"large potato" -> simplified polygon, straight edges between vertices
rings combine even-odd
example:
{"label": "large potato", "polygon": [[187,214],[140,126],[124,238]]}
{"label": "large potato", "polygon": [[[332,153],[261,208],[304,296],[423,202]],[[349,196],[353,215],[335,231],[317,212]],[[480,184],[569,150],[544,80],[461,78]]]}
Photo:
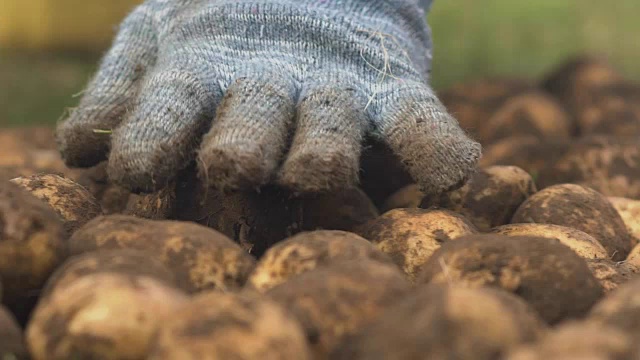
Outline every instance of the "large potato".
{"label": "large potato", "polygon": [[518,208],[523,202],[537,191],[535,184],[531,176],[520,168],[513,166],[492,166],[479,169],[462,188],[433,198],[429,197],[424,198],[420,206],[424,208],[436,207],[450,210],[463,215],[481,231],[485,232],[496,226],[508,224]]}
{"label": "large potato", "polygon": [[609,259],[606,249],[594,238],[590,235],[582,231],[576,229],[563,226],[548,224],[522,223],[520,224],[513,224],[505,225],[492,229],[491,232],[497,234],[511,236],[526,236],[543,237],[557,240],[561,243],[570,248],[577,254],[583,258],[588,259]]}
{"label": "large potato", "polygon": [[27,343],[34,360],[105,359],[145,359],[151,339],[158,326],[164,322],[167,315],[171,314],[187,301],[187,296],[175,288],[151,277],[108,273],[99,273],[82,277],[53,292],[39,303],[27,328]]}
{"label": "large potato", "polygon": [[477,232],[474,226],[462,216],[447,210],[401,209],[394,209],[367,223],[358,229],[357,233],[374,243],[378,249],[390,256],[393,260],[405,273],[410,280],[414,281],[421,267],[442,244],[455,239],[464,235],[472,234]]}
{"label": "large potato", "polygon": [[311,358],[304,331],[296,319],[275,303],[267,299],[244,295],[209,292],[198,295],[183,307],[169,316],[160,328],[150,348],[149,360],[213,360],[224,359],[245,360],[262,359],[295,360],[307,360]]}
{"label": "large potato", "polygon": [[603,289],[590,271],[585,261],[567,247],[552,239],[528,236],[511,237],[503,235],[486,234],[466,236],[445,244],[437,250],[424,266],[419,281],[423,283],[448,284],[460,284],[474,288],[488,286],[499,287],[522,297],[551,325],[567,319],[580,317],[586,314],[603,293]]}
{"label": "large potato", "polygon": [[65,229],[69,235],[95,217],[101,215],[102,210],[97,201],[88,190],[76,183],[64,177],[52,174],[39,174],[27,178],[23,177],[12,180],[12,181],[28,191],[37,198],[47,203],[63,220]]}
{"label": "large potato", "polygon": [[633,244],[636,245],[640,243],[640,200],[636,200],[618,197],[609,197],[608,199],[619,213],[625,224],[629,233],[631,234]]}
{"label": "large potato", "polygon": [[301,323],[316,358],[324,359],[343,338],[354,333],[374,320],[391,305],[408,294],[410,286],[395,266],[375,261],[361,259],[354,261],[345,261],[325,267],[320,267],[291,278],[287,281],[269,290],[266,294],[286,309],[292,312]]}
{"label": "large potato", "polygon": [[519,207],[512,220],[513,223],[535,223],[552,224],[575,228],[592,236],[607,249],[609,255],[612,260],[620,261],[625,259],[630,252],[632,243],[630,236],[622,219],[610,202],[601,194],[589,188],[573,184],[561,184],[544,189],[532,196]]}
{"label": "large potato", "polygon": [[455,286],[428,286],[411,294],[405,299],[390,308],[373,324],[363,328],[355,336],[346,338],[333,354],[332,359],[341,360],[382,360],[386,359],[403,360],[424,359],[493,360],[518,345],[535,341],[545,331],[545,325],[535,313],[523,300],[509,293],[495,289],[471,289]]}
{"label": "large potato", "polygon": [[256,261],[233,241],[215,230],[193,223],[173,221],[155,221],[120,215],[111,215],[96,218],[74,233],[69,242],[70,253],[75,255],[97,250],[122,249],[130,249],[142,251],[160,260],[173,272],[180,287],[190,293],[212,289],[231,291],[242,288]]}
{"label": "large potato", "polygon": [[640,341],[640,278],[637,278],[620,286],[613,291],[594,307],[589,315],[589,320],[601,325],[610,326],[619,329],[632,336],[635,341]]}
{"label": "large potato", "polygon": [[390,263],[391,259],[381,252],[371,243],[365,239],[355,234],[342,231],[321,230],[317,231],[300,233],[275,245],[267,251],[259,261],[256,267],[249,277],[248,286],[259,291],[265,291],[284,282],[291,277],[323,266],[328,266],[341,261],[370,259]]}
{"label": "large potato", "polygon": [[0,359],[5,360],[28,360],[28,355],[21,330],[19,327],[13,315],[6,309],[0,305]]}

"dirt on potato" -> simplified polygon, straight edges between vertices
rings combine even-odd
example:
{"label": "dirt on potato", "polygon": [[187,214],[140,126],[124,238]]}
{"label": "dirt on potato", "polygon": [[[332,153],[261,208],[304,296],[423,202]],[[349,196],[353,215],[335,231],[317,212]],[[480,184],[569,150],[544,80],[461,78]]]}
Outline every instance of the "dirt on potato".
{"label": "dirt on potato", "polygon": [[632,244],[635,246],[640,243],[640,200],[635,200],[626,198],[614,197],[609,197],[608,199],[620,215],[623,220],[632,239]]}
{"label": "dirt on potato", "polygon": [[474,288],[489,286],[498,287],[519,296],[529,303],[548,324],[555,324],[568,319],[583,317],[602,296],[603,289],[590,271],[585,261],[567,247],[552,239],[529,236],[511,236],[488,234],[463,236],[455,241],[445,243],[440,249],[436,251],[423,268],[419,278],[419,283],[450,284],[459,284]]}
{"label": "dirt on potato", "polygon": [[603,195],[592,189],[583,186],[572,184],[562,184],[550,187],[540,191],[524,202],[516,212],[512,220],[513,223],[533,223],[552,224],[574,228],[582,231],[592,236],[607,249],[609,255],[612,260],[619,261],[624,260],[630,252],[632,243],[631,238],[622,219],[611,203]]}
{"label": "dirt on potato", "polygon": [[608,259],[588,259],[587,263],[591,271],[603,287],[605,294],[617,289],[620,285],[624,284],[631,280],[640,276],[640,268],[627,261],[619,262],[615,262]]}

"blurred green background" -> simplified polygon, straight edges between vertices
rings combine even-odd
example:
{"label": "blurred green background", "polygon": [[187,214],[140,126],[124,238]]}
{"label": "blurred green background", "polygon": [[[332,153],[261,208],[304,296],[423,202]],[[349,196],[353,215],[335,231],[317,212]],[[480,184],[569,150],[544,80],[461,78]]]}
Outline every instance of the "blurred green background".
{"label": "blurred green background", "polygon": [[[434,31],[435,51],[433,83],[438,90],[457,82],[493,75],[538,78],[571,55],[586,53],[596,53],[606,56],[632,80],[640,79],[640,23],[637,18],[640,13],[640,0],[436,0],[429,19]],[[74,106],[81,91],[95,69],[100,56],[106,49],[119,21],[137,0],[0,0],[0,125],[15,126],[33,124],[53,123],[63,115],[65,108]]]}

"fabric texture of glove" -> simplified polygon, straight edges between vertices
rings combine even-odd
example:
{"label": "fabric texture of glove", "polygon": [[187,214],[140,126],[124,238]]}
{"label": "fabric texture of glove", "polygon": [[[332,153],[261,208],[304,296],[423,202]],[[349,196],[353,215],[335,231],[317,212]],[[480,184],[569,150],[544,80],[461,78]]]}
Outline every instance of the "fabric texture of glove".
{"label": "fabric texture of glove", "polygon": [[482,151],[478,143],[468,138],[428,85],[432,54],[431,34],[425,15],[432,0],[147,0],[125,19],[110,51],[104,56],[99,71],[89,85],[79,105],[58,128],[58,143],[68,166],[87,167],[108,159],[110,178],[135,192],[150,192],[163,188],[194,159],[198,162],[202,179],[212,186],[222,189],[256,188],[267,183],[278,183],[297,191],[316,192],[357,185],[363,137],[369,135],[386,143],[399,157],[426,194],[442,192],[463,182],[474,169]]}

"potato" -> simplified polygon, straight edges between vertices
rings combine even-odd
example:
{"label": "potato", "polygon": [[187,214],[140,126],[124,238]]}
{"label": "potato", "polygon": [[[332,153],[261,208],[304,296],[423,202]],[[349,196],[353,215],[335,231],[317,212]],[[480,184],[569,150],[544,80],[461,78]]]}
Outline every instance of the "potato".
{"label": "potato", "polygon": [[586,102],[581,108],[577,115],[580,132],[581,135],[599,134],[602,135],[620,135],[624,136],[633,135],[640,135],[640,96],[640,86],[636,84],[621,83],[603,87],[591,92],[587,98]]}
{"label": "potato", "polygon": [[376,245],[378,249],[390,256],[394,261],[405,273],[410,281],[414,281],[421,267],[442,244],[464,235],[472,234],[477,232],[474,226],[462,216],[447,210],[401,209],[394,209],[360,227],[356,232]]}
{"label": "potato", "polygon": [[546,326],[529,306],[521,299],[509,293],[496,289],[471,289],[455,286],[433,286],[420,289],[389,309],[373,324],[363,328],[355,336],[345,339],[330,358],[338,360],[363,360],[392,359],[396,360],[429,359],[490,360],[498,358],[503,354],[517,345],[534,341],[544,332]]}
{"label": "potato", "polygon": [[589,187],[607,196],[635,198],[640,198],[640,145],[636,136],[591,136],[581,138],[572,144],[569,151],[540,173],[537,183],[541,189],[557,184],[566,183],[572,183]]}
{"label": "potato", "polygon": [[523,202],[537,191],[532,177],[520,168],[512,166],[493,166],[479,169],[463,187],[457,190],[439,195],[433,198],[426,197],[420,206],[424,208],[436,207],[450,210],[463,215],[481,231],[485,232],[496,226],[508,224],[518,208]]}
{"label": "potato", "polygon": [[327,230],[336,230],[351,231],[357,227],[379,216],[378,210],[373,203],[363,191],[357,188],[350,189],[329,193],[315,194],[311,194],[303,196],[301,205],[302,209],[301,230],[306,231],[318,230],[322,229]]}
{"label": "potato", "polygon": [[585,259],[609,259],[609,256],[605,248],[594,238],[590,235],[574,228],[549,224],[522,223],[520,224],[511,224],[498,227],[491,230],[492,233],[510,236],[528,236],[543,237],[557,240],[564,245],[570,248],[577,254]]}
{"label": "potato", "polygon": [[490,144],[510,136],[525,135],[531,135],[541,138],[560,138],[569,139],[575,131],[575,126],[571,118],[560,103],[551,96],[539,91],[531,91],[520,95],[510,97],[502,106],[498,108],[483,126],[479,132],[479,139],[484,144]]}
{"label": "potato", "polygon": [[83,187],[76,183],[66,178],[57,175],[49,174],[42,174],[32,176],[27,178],[23,177],[12,180],[12,181],[28,191],[39,199],[45,202],[60,216],[63,221],[64,227],[68,234],[71,234],[92,219],[100,215],[102,210],[96,199]]}
{"label": "potato", "polygon": [[454,241],[445,243],[440,249],[436,251],[423,268],[419,278],[419,283],[450,284],[459,284],[474,288],[488,286],[498,287],[520,296],[526,301],[550,324],[556,324],[563,320],[584,316],[603,293],[603,289],[590,271],[585,261],[567,247],[552,239],[529,236],[510,236],[491,234],[465,236]]}
{"label": "potato", "polygon": [[174,217],[176,203],[175,186],[170,186],[156,193],[142,195],[132,194],[129,198],[127,206],[123,213],[124,214],[152,220],[161,220],[170,219]]}
{"label": "potato", "polygon": [[324,359],[340,341],[344,337],[350,335],[374,320],[388,307],[409,293],[410,285],[403,277],[401,272],[394,266],[375,261],[361,259],[356,261],[345,261],[325,267],[320,267],[291,278],[287,281],[269,290],[266,294],[286,309],[292,312],[302,325],[316,359]]}
{"label": "potato", "polygon": [[280,284],[292,277],[319,267],[330,266],[339,261],[368,259],[391,263],[391,259],[383,253],[376,249],[374,245],[365,239],[355,234],[342,231],[320,230],[318,231],[300,233],[275,245],[267,251],[259,261],[256,267],[249,277],[247,286],[262,292]]}
{"label": "potato", "polygon": [[21,330],[19,327],[13,315],[6,309],[0,306],[0,359],[7,360],[28,360],[28,355]]}
{"label": "potato", "polygon": [[630,235],[634,246],[640,243],[640,200],[636,200],[618,197],[609,197],[608,199],[619,213],[625,224]]}
{"label": "potato", "polygon": [[109,250],[95,251],[71,257],[59,267],[55,271],[48,280],[41,294],[41,297],[46,297],[57,288],[63,289],[71,283],[82,277],[93,274],[100,273],[114,273],[126,275],[145,276],[159,280],[169,285],[176,286],[175,276],[170,272],[168,268],[157,259],[148,256],[146,252],[131,250],[122,250]]}
{"label": "potato", "polygon": [[425,195],[420,189],[420,186],[416,184],[412,184],[406,186],[399,190],[394,193],[386,199],[382,207],[383,214],[387,212],[394,209],[405,208],[418,208],[422,201]]}
{"label": "potato", "polygon": [[589,315],[589,320],[594,322],[602,326],[610,326],[621,330],[633,337],[636,342],[640,340],[640,278],[637,278],[620,286],[609,294],[593,308]]}
{"label": "potato", "polygon": [[57,214],[46,204],[42,202],[17,185],[9,182],[0,182],[0,260],[0,275],[4,290],[3,300],[5,304],[20,306],[25,302],[25,298],[37,293],[48,277],[65,258],[67,253],[65,232],[61,221]]}
{"label": "potato", "polygon": [[552,224],[575,228],[592,236],[607,249],[609,255],[612,260],[620,261],[625,259],[630,252],[632,242],[622,219],[610,202],[601,194],[589,188],[573,184],[561,184],[544,189],[532,196],[520,206],[514,215],[511,223],[535,223]]}
{"label": "potato", "polygon": [[606,293],[608,293],[616,289],[616,288],[632,279],[637,277],[640,272],[640,268],[633,265],[633,264],[626,262],[614,262],[608,259],[588,259],[587,263],[592,272],[601,285]]}
{"label": "potato", "polygon": [[571,321],[561,325],[550,332],[539,342],[535,344],[527,344],[514,350],[506,356],[503,360],[566,360],[570,359],[595,360],[634,359],[640,358],[640,349],[634,341],[626,334],[614,328],[581,321]]}
{"label": "potato", "polygon": [[640,244],[634,247],[625,261],[632,265],[636,267],[640,268]]}
{"label": "potato", "polygon": [[105,161],[92,168],[84,169],[75,169],[69,176],[76,182],[88,189],[91,194],[96,198],[101,205],[105,214],[117,214],[125,212],[129,199],[132,195],[129,191],[111,182],[108,177],[107,170],[107,162]]}
{"label": "potato", "polygon": [[269,300],[245,295],[210,292],[198,295],[187,304],[169,316],[160,328],[150,348],[149,360],[179,359],[184,360],[228,359],[243,360],[257,359],[306,360],[311,358],[303,329],[296,319],[275,303]]}
{"label": "potato", "polygon": [[150,256],[161,260],[174,274],[180,288],[190,293],[213,289],[231,291],[242,288],[256,261],[234,242],[219,232],[194,223],[174,221],[155,221],[120,215],[111,215],[96,218],[74,233],[69,242],[70,254],[75,255],[97,250],[129,249],[142,251]]}
{"label": "potato", "polygon": [[39,303],[26,331],[27,344],[34,360],[101,359],[145,359],[152,335],[157,327],[165,321],[166,316],[175,311],[188,300],[187,296],[175,288],[151,277],[110,273],[98,273],[82,277],[53,292]]}

